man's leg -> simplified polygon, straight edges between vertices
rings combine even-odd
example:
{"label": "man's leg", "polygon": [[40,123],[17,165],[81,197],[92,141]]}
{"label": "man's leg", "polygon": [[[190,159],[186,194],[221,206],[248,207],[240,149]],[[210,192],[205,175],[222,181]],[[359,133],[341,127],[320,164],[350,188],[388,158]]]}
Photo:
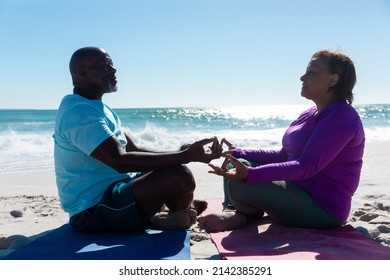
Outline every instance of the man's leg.
{"label": "man's leg", "polygon": [[[148,173],[134,180],[132,184],[132,193],[137,204],[141,219],[145,222],[151,221],[155,227],[165,229],[176,229],[185,228],[196,222],[196,211],[189,209],[193,200],[193,193],[195,189],[195,182],[191,171],[185,166],[177,166]],[[164,204],[169,208],[170,213],[161,213],[156,215]]]}

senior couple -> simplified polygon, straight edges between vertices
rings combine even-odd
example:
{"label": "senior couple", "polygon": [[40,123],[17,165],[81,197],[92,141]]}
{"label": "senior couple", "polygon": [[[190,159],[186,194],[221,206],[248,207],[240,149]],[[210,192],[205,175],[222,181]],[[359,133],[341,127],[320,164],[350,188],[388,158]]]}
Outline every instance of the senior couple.
{"label": "senior couple", "polygon": [[[186,229],[198,221],[199,226],[210,232],[230,230],[243,226],[250,218],[260,218],[266,213],[277,222],[288,226],[325,229],[341,226],[347,220],[351,205],[351,199],[359,184],[365,138],[363,126],[358,114],[352,106],[353,96],[352,90],[356,82],[354,63],[343,53],[326,50],[317,51],[311,58],[302,79],[301,96],[314,102],[314,106],[304,111],[286,130],[279,150],[247,149],[236,147],[225,139],[219,140],[214,137],[183,145],[176,151],[163,151],[139,146],[122,128],[120,118],[102,99],[104,94],[117,91],[116,70],[110,57],[103,48],[87,47],[75,51],[70,60],[69,66],[73,84],[73,93],[65,96],[58,109],[54,135],[55,148],[54,152],[57,187],[62,207],[70,216],[70,224],[75,230],[84,232],[125,231],[141,231],[149,228],[167,230]],[[211,168],[209,172],[224,177],[223,189],[225,197],[222,212],[199,216],[207,207],[206,201],[194,200],[195,178],[186,164],[190,162],[208,163]],[[221,167],[209,162],[222,156],[226,158]]]}

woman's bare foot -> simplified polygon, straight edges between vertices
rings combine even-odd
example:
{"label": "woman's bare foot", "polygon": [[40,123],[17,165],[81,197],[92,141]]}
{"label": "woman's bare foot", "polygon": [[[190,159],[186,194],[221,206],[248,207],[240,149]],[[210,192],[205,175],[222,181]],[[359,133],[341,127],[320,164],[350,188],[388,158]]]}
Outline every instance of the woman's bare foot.
{"label": "woman's bare foot", "polygon": [[200,215],[207,209],[208,205],[207,201],[201,200],[193,200],[192,204],[191,205],[191,209],[197,210],[196,211],[198,216]]}
{"label": "woman's bare foot", "polygon": [[182,210],[174,212],[160,212],[150,219],[154,229],[165,230],[180,230],[189,228],[191,225],[195,224],[197,212],[193,209],[189,209],[185,210]]}
{"label": "woman's bare foot", "polygon": [[244,214],[237,212],[224,212],[217,214],[211,214],[198,218],[199,227],[209,232],[216,232],[232,230],[243,226],[246,224],[247,218]]}

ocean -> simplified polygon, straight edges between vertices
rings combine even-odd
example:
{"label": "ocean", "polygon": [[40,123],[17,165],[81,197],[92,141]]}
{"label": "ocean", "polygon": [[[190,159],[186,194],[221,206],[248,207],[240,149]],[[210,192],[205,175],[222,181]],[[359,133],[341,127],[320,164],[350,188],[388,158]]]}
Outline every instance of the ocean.
{"label": "ocean", "polygon": [[[279,148],[282,136],[287,127],[302,111],[311,105],[275,105],[273,106],[251,106],[211,108],[145,108],[119,109],[115,110],[121,119],[124,129],[134,137],[136,143],[143,146],[167,150],[176,150],[183,144],[214,136],[220,138],[224,137],[239,147],[258,148]],[[54,170],[53,155],[54,146],[52,137],[54,129],[56,110],[8,110],[2,109],[0,113],[0,173],[9,172]],[[390,141],[390,104],[355,105],[355,107],[362,119],[365,129],[367,142],[374,141]]]}

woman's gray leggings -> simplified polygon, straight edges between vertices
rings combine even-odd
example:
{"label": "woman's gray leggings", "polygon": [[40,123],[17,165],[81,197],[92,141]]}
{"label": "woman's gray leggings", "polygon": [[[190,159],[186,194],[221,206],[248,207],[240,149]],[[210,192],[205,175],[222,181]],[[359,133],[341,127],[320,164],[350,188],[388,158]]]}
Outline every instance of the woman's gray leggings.
{"label": "woman's gray leggings", "polygon": [[[298,186],[284,181],[278,181],[262,184],[247,184],[240,180],[229,180],[224,177],[224,189],[225,195],[224,206],[231,204],[235,207],[237,211],[247,215],[257,217],[262,213],[265,212],[272,218],[281,224],[289,226],[307,228],[314,228],[323,229],[341,226],[343,222],[337,219],[319,207],[309,194]],[[240,159],[240,161],[249,166],[258,166],[259,164]],[[228,168],[234,168],[233,164],[229,163]]]}

